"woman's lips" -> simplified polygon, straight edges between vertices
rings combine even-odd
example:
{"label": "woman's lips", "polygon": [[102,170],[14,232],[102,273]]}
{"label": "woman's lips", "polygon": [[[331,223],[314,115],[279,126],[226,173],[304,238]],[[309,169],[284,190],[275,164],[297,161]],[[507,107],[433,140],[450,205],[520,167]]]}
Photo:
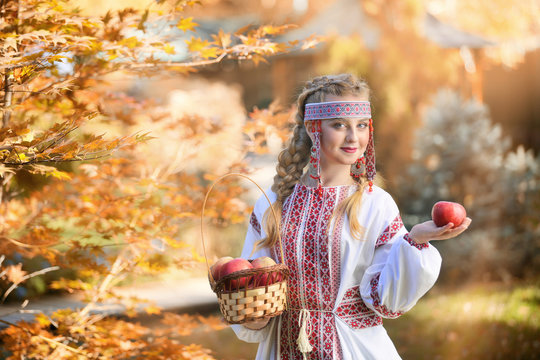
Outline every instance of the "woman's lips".
{"label": "woman's lips", "polygon": [[349,153],[355,153],[357,150],[357,148],[347,147],[342,147],[341,149],[346,152]]}

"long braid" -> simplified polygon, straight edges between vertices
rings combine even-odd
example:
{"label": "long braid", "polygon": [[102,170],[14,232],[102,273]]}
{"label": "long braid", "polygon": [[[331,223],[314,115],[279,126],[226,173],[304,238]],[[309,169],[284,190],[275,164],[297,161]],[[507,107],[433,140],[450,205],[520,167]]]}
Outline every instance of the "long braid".
{"label": "long braid", "polygon": [[[263,223],[267,237],[258,244],[263,247],[272,247],[278,242],[278,232],[283,204],[301,178],[309,161],[312,142],[304,125],[305,104],[325,101],[326,94],[330,94],[339,96],[347,94],[364,94],[369,95],[369,88],[365,82],[349,74],[343,74],[332,76],[321,76],[308,81],[297,101],[297,112],[295,118],[295,128],[286,148],[279,153],[272,191],[277,194],[277,199],[273,206],[278,218],[277,225],[269,209],[265,213]],[[360,185],[360,197],[367,182],[366,177],[361,177],[358,181]],[[350,212],[353,204],[348,203],[339,208],[339,212],[345,211]],[[359,203],[359,199],[353,202]]]}

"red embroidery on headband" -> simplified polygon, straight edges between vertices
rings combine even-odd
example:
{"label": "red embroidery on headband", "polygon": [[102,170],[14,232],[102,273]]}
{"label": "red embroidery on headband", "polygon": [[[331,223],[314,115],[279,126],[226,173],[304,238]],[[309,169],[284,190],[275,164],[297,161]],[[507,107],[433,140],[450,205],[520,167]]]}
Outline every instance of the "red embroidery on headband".
{"label": "red embroidery on headband", "polygon": [[337,118],[358,117],[371,117],[370,103],[363,101],[354,101],[350,102],[332,102],[314,103],[306,104],[304,116],[304,120],[311,120]]}

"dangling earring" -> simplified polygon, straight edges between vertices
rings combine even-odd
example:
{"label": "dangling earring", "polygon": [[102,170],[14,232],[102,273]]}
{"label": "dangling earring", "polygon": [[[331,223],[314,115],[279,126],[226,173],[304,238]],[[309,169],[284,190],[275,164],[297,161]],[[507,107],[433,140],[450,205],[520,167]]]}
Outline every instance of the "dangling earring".
{"label": "dangling earring", "polygon": [[319,181],[320,177],[318,154],[317,147],[313,144],[310,151],[310,157],[308,171],[309,176],[313,179]]}
{"label": "dangling earring", "polygon": [[355,181],[359,181],[360,177],[364,176],[365,166],[365,158],[363,155],[361,158],[357,159],[357,160],[351,167],[350,175],[352,176]]}
{"label": "dangling earring", "polygon": [[376,174],[375,161],[375,152],[373,134],[374,130],[373,127],[373,123],[372,119],[369,120],[370,136],[368,142],[367,148],[366,149],[365,156],[367,160],[365,164],[365,169],[369,187],[369,192],[373,192],[373,180]]}
{"label": "dangling earring", "polygon": [[321,143],[320,138],[322,129],[321,128],[321,120],[316,120],[311,123],[313,137],[312,146],[310,150],[310,158],[308,172],[309,176],[313,179],[317,181],[317,189],[319,194],[322,195],[322,189],[320,169],[320,149]]}

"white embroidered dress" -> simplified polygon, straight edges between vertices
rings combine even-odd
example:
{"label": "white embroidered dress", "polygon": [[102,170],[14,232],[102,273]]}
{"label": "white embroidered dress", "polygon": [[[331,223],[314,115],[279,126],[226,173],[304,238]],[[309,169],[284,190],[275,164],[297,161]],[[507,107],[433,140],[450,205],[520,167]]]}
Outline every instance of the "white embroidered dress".
{"label": "white embroidered dress", "polygon": [[[281,234],[284,248],[285,263],[290,267],[288,311],[270,321],[266,327],[260,330],[250,330],[240,325],[231,325],[240,340],[248,342],[259,342],[256,360],[285,359],[295,360],[303,358],[296,345],[299,332],[299,310],[309,309],[309,340],[314,350],[307,354],[307,359],[382,359],[386,360],[400,358],[382,323],[382,318],[396,318],[413,307],[416,303],[434,284],[439,274],[441,258],[437,250],[431,245],[418,245],[411,240],[401,220],[397,206],[391,196],[380,188],[373,186],[373,192],[365,192],[359,217],[360,225],[365,229],[364,238],[360,240],[351,237],[347,215],[340,218],[331,216],[337,205],[358,189],[354,186],[323,187],[322,194],[311,188],[298,183],[283,205]],[[242,254],[243,259],[269,256],[279,261],[277,249],[262,249],[251,255],[255,243],[266,236],[260,222],[268,206],[267,198],[261,197],[256,203],[251,218]],[[269,190],[267,194],[273,203],[276,198],[276,194]]]}

